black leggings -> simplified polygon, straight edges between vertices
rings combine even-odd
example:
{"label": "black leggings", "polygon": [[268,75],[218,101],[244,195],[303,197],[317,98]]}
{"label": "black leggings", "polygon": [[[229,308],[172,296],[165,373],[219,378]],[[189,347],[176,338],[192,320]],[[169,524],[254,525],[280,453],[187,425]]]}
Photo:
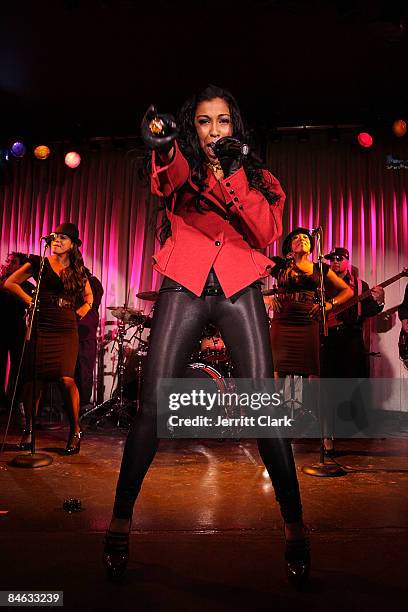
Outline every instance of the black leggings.
{"label": "black leggings", "polygon": [[[156,304],[150,336],[150,343],[144,378],[141,410],[137,415],[127,437],[117,487],[113,513],[116,518],[128,519],[132,517],[134,503],[139,492],[145,475],[156,453],[159,441],[156,432],[157,383],[160,378],[182,378],[205,325],[211,322],[219,328],[223,339],[231,354],[235,378],[274,378],[266,312],[259,286],[249,286],[235,299],[228,299],[221,295],[204,295],[199,297],[180,287],[166,278]],[[290,440],[277,438],[257,439],[259,452],[271,479],[283,518],[287,523],[301,521],[302,509],[295,465]]]}

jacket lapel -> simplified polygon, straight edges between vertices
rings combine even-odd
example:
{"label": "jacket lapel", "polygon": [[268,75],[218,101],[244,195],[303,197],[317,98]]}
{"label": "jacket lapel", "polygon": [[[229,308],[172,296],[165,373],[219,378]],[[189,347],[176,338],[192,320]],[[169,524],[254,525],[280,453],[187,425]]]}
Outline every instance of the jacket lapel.
{"label": "jacket lapel", "polygon": [[[201,197],[212,204],[216,205],[219,209],[223,211],[224,215],[226,212],[226,208],[221,204],[217,198],[212,195],[211,191],[208,187],[203,193],[202,191]],[[194,183],[191,179],[191,177],[189,177],[188,182],[192,189],[198,194],[199,192],[198,186],[194,184]]]}

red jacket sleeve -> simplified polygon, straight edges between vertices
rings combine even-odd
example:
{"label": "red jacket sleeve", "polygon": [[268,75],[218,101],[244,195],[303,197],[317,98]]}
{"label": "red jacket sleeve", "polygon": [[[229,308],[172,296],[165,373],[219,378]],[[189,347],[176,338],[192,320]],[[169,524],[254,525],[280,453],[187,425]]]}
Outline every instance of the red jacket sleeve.
{"label": "red jacket sleeve", "polygon": [[151,188],[152,194],[162,197],[169,197],[187,181],[190,171],[188,163],[182,154],[176,142],[174,143],[175,151],[174,156],[171,162],[164,166],[157,165],[156,154],[153,150],[152,154]]}
{"label": "red jacket sleeve", "polygon": [[222,189],[230,212],[237,214],[240,218],[249,243],[255,248],[264,248],[279,238],[282,233],[282,218],[285,195],[279,182],[269,171],[263,169],[263,175],[270,192],[278,195],[278,200],[271,205],[262,193],[250,187],[243,167],[221,182]]}

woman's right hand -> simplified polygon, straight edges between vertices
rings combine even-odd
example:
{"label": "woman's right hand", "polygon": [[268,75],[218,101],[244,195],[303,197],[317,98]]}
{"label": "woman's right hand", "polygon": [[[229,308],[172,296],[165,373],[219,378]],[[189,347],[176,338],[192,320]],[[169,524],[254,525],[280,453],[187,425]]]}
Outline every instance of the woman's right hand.
{"label": "woman's right hand", "polygon": [[156,107],[152,104],[147,110],[143,118],[141,125],[141,136],[147,147],[160,153],[168,153],[171,149],[178,134],[177,126],[173,116],[168,114],[158,114]]}
{"label": "woman's right hand", "polygon": [[282,309],[282,305],[280,301],[276,296],[272,295],[270,296],[266,296],[264,297],[264,301],[273,312],[281,313]]}

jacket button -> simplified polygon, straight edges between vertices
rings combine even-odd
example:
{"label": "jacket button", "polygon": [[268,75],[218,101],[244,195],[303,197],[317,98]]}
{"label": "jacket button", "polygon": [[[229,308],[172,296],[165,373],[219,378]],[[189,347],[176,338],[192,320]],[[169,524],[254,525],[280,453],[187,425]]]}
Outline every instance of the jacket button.
{"label": "jacket button", "polygon": [[243,206],[241,205],[237,207],[241,210],[243,209]]}
{"label": "jacket button", "polygon": [[231,186],[230,182],[227,182],[226,185],[226,187],[230,187]]}
{"label": "jacket button", "polygon": [[234,202],[238,202],[239,201],[238,197],[234,197],[233,201],[234,199]]}
{"label": "jacket button", "polygon": [[235,192],[232,188],[229,193],[232,194],[236,193]]}
{"label": "jacket button", "polygon": [[220,246],[221,244],[221,242],[217,240],[216,242],[215,240],[215,246]]}

